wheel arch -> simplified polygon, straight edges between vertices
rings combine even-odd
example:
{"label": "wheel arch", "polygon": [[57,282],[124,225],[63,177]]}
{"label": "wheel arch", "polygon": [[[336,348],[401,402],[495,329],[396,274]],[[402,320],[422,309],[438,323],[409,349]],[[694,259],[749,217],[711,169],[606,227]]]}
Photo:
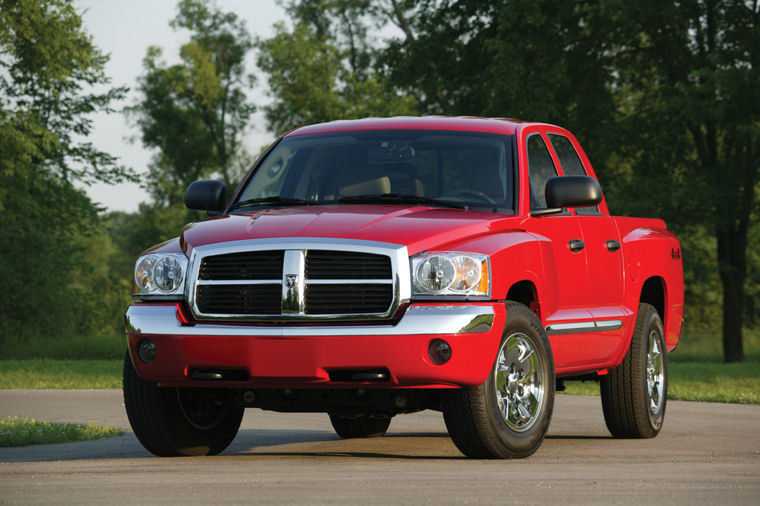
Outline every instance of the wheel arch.
{"label": "wheel arch", "polygon": [[660,276],[651,276],[643,283],[639,299],[639,303],[646,303],[652,305],[658,313],[663,323],[663,328],[667,328],[666,320],[667,316],[666,303],[666,281]]}
{"label": "wheel arch", "polygon": [[509,300],[521,303],[535,312],[540,319],[542,319],[540,313],[540,306],[538,303],[538,291],[535,284],[531,280],[523,279],[512,284],[508,290],[507,293],[506,299]]}

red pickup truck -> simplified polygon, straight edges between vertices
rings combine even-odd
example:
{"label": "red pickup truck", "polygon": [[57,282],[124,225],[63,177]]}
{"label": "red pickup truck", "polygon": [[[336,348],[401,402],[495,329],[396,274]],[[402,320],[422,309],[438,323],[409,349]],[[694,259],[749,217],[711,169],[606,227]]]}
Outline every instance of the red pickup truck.
{"label": "red pickup truck", "polygon": [[654,437],[664,421],[667,387],[667,352],[677,347],[683,315],[683,275],[679,242],[661,220],[611,217],[591,165],[576,139],[560,126],[503,119],[425,117],[340,121],[298,128],[279,138],[259,159],[230,199],[221,181],[197,181],[187,189],[186,204],[213,216],[186,226],[180,236],[147,250],[136,262],[134,300],[126,314],[128,350],[124,366],[124,400],[130,423],[141,443],[155,455],[207,455],[222,452],[236,435],[246,406],[285,412],[327,412],[337,434],[345,438],[382,436],[395,415],[429,409],[441,411],[453,442],[471,458],[514,458],[530,456],[539,447],[549,427],[555,392],[570,380],[599,380],[605,423],[614,437]]}

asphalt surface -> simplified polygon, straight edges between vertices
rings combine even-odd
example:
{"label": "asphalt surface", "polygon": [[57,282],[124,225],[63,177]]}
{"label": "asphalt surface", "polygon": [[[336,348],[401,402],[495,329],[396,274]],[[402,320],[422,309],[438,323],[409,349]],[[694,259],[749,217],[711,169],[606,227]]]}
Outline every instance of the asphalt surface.
{"label": "asphalt surface", "polygon": [[[283,414],[247,409],[238,437],[222,455],[214,457],[161,459],[146,452],[131,432],[121,437],[88,442],[0,449],[0,504],[328,504],[547,504],[651,503],[658,504],[760,504],[760,406],[669,401],[664,428],[656,439],[644,440],[614,440],[606,431],[598,398],[558,396],[548,437],[535,456],[519,461],[484,461],[464,459],[448,438],[441,414],[431,411],[395,417],[385,438],[341,441],[333,432],[326,414]],[[100,422],[130,430],[119,391],[0,390],[0,417],[15,416],[62,422]]]}

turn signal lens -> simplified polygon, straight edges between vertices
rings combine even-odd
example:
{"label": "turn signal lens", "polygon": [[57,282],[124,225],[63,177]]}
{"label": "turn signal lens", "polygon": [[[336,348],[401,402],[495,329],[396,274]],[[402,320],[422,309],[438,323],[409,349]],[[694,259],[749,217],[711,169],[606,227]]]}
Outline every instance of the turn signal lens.
{"label": "turn signal lens", "polygon": [[155,257],[147,256],[149,257],[144,257],[138,261],[135,271],[135,280],[138,291],[146,293],[153,292],[156,288],[152,274],[155,261]]}
{"label": "turn signal lens", "polygon": [[444,252],[418,255],[412,258],[413,294],[489,296],[490,275],[488,257],[482,254],[468,253]]}

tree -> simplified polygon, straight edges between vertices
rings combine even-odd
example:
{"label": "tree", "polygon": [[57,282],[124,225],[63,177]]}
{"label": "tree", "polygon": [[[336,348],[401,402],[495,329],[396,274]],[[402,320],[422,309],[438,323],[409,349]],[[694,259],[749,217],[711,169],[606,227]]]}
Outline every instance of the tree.
{"label": "tree", "polygon": [[[641,180],[673,189],[663,200],[672,205],[670,214],[675,222],[698,219],[712,232],[717,244],[717,267],[723,289],[723,355],[727,362],[743,361],[743,327],[747,272],[748,235],[758,208],[758,185],[760,181],[760,39],[760,3],[756,0],[693,0],[688,2],[613,2],[608,6],[622,20],[616,33],[621,86],[637,92],[621,97],[630,102],[629,129],[636,128],[650,144],[647,155],[640,153],[632,157],[641,161]],[[669,177],[663,186],[662,163],[669,165]]]}
{"label": "tree", "polygon": [[376,52],[372,47],[368,29],[374,23],[375,3],[365,0],[305,0],[288,3],[288,10],[292,17],[294,26],[291,30],[284,24],[275,25],[275,37],[257,42],[259,51],[258,65],[268,76],[269,90],[274,100],[272,104],[264,107],[269,129],[279,133],[303,125],[339,119],[410,114],[416,113],[416,101],[411,93],[398,93],[391,88],[386,78],[374,69]]}
{"label": "tree", "polygon": [[130,177],[130,172],[112,156],[97,149],[85,139],[91,130],[90,112],[109,111],[111,102],[123,96],[125,88],[111,88],[103,92],[94,92],[94,85],[108,85],[109,80],[102,71],[107,58],[93,45],[73,7],[66,0],[0,0],[0,176],[0,208],[3,214],[0,224],[0,233],[6,240],[0,242],[0,259],[5,275],[0,286],[0,341],[21,340],[34,335],[50,335],[89,330],[81,325],[91,325],[81,316],[104,301],[90,299],[93,265],[85,252],[88,247],[87,237],[98,224],[97,210],[76,183],[99,181],[114,182]]}
{"label": "tree", "polygon": [[406,18],[414,35],[391,40],[379,59],[394,86],[414,93],[419,99],[421,112],[430,114],[504,116],[556,123],[566,126],[582,139],[590,157],[596,160],[609,155],[610,125],[615,121],[615,106],[609,84],[613,59],[603,34],[604,23],[590,5],[595,2],[565,2],[561,0],[504,0],[488,2],[473,0],[427,0],[418,4],[419,12]]}
{"label": "tree", "polygon": [[229,188],[234,183],[230,165],[241,148],[242,137],[255,106],[247,101],[246,89],[254,84],[254,75],[246,73],[245,58],[254,45],[244,23],[233,13],[222,12],[205,0],[183,0],[179,3],[177,16],[171,21],[172,28],[190,30],[190,41],[180,48],[180,63],[171,66],[161,60],[161,49],[154,46],[149,48],[144,61],[144,73],[139,80],[140,102],[128,109],[141,131],[143,145],[157,150],[151,164],[146,188],[157,202],[169,205],[182,202],[186,185],[217,170]]}
{"label": "tree", "polygon": [[563,124],[580,136],[606,188],[615,194],[613,201],[624,212],[665,217],[670,225],[683,234],[687,272],[695,274],[699,259],[691,258],[688,246],[697,246],[702,227],[707,226],[717,243],[717,268],[723,288],[723,337],[725,361],[743,361],[742,334],[747,268],[748,234],[758,207],[758,155],[760,148],[760,76],[758,66],[760,9],[757,0],[615,1],[504,0],[486,3],[474,0],[428,0],[419,5],[420,13],[410,21],[414,36],[390,42],[381,59],[396,87],[415,92],[424,112],[494,116],[507,115]]}

